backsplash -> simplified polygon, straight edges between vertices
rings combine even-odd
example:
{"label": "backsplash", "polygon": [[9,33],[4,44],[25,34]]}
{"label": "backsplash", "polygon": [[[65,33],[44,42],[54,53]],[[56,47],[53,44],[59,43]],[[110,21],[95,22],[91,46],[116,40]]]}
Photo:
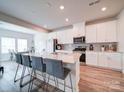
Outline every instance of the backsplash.
{"label": "backsplash", "polygon": [[[111,42],[109,43],[93,43],[92,42],[93,47],[93,51],[102,51],[102,48],[104,45],[105,49],[106,51],[108,48],[108,51],[111,46],[112,48],[110,49],[114,49],[112,50],[117,51],[118,43]],[[79,47],[86,48],[86,50],[89,50],[89,48],[91,44],[91,43],[89,44],[85,44],[87,43],[83,44],[63,44],[62,47],[63,45],[63,50],[67,50],[71,51],[74,50],[74,49]]]}

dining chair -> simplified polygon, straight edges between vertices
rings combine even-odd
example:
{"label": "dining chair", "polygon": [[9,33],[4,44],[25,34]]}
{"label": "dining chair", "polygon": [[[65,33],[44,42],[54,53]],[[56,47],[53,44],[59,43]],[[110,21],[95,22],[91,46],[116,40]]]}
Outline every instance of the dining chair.
{"label": "dining chair", "polygon": [[[55,87],[57,85],[58,87],[58,79],[56,82],[55,77],[57,79],[58,78],[64,81],[64,90],[65,92],[66,84],[66,80],[65,80],[68,75],[69,75],[70,79],[71,90],[73,91],[73,86],[72,82],[71,73],[70,74],[71,70],[70,69],[63,67],[62,60],[58,60],[50,59],[46,58],[45,60],[44,58],[44,62],[46,65],[46,73],[53,76],[54,77]],[[49,75],[47,83],[49,83],[50,76]]]}

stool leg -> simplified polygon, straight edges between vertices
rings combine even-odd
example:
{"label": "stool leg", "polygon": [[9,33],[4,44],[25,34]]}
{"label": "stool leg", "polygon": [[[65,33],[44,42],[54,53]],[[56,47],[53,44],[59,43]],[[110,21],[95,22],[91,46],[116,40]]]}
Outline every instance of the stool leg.
{"label": "stool leg", "polygon": [[66,82],[64,79],[64,91],[65,93]]}
{"label": "stool leg", "polygon": [[4,72],[4,67],[2,67],[2,75]]}
{"label": "stool leg", "polygon": [[23,79],[25,72],[26,68],[27,67],[23,66],[23,69],[20,82],[20,87],[22,87]]}
{"label": "stool leg", "polygon": [[71,73],[69,73],[70,80],[72,92],[73,92],[73,86],[72,82]]}
{"label": "stool leg", "polygon": [[43,90],[45,90],[46,82],[46,73],[42,73],[44,72],[40,73],[42,74],[43,80],[45,84],[44,83]]}
{"label": "stool leg", "polygon": [[55,87],[56,90],[57,86],[56,77],[54,77]]}
{"label": "stool leg", "polygon": [[46,92],[48,89],[48,87],[50,76],[49,74],[47,84]]}
{"label": "stool leg", "polygon": [[[29,92],[31,91],[30,87],[31,89],[31,85],[33,81],[29,83],[28,93]],[[32,80],[33,70],[33,68],[30,75],[30,82]]]}
{"label": "stool leg", "polygon": [[58,79],[56,77],[57,87],[58,89],[59,87]]}
{"label": "stool leg", "polygon": [[[33,76],[36,76],[36,71],[34,69],[32,73],[32,77],[31,89],[32,90],[33,85],[34,81],[33,83],[34,80],[34,77]],[[33,74],[33,72],[34,72],[34,73]],[[36,80],[36,77],[35,78]]]}
{"label": "stool leg", "polygon": [[17,81],[16,78],[19,67],[19,64],[18,64],[15,75],[14,80],[15,83]]}

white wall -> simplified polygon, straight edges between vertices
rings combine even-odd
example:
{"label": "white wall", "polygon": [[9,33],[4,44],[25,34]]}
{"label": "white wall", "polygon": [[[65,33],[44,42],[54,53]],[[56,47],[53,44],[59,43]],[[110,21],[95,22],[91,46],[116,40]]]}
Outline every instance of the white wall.
{"label": "white wall", "polygon": [[[30,48],[35,45],[32,45],[32,40],[33,42],[34,35],[30,34],[23,33],[19,32],[12,31],[1,29],[0,30],[0,47],[1,45],[1,37],[11,37],[16,39],[17,40],[19,38],[23,39],[27,39],[28,44],[28,48]],[[7,54],[1,54],[1,46],[0,49],[0,57],[1,61],[5,61],[9,59],[9,55]],[[17,45],[17,41],[16,44]],[[17,50],[17,46],[16,47]]]}
{"label": "white wall", "polygon": [[118,51],[121,52],[122,52],[123,56],[122,54],[123,57],[122,58],[123,64],[122,62],[123,68],[123,74],[124,72],[124,8],[122,11],[118,16]]}

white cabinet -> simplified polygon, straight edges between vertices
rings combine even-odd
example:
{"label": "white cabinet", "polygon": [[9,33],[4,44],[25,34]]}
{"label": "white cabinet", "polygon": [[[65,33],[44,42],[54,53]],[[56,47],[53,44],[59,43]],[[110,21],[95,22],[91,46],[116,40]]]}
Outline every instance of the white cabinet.
{"label": "white cabinet", "polygon": [[106,42],[106,23],[99,23],[101,24],[97,24],[97,42]]}
{"label": "white cabinet", "polygon": [[72,44],[73,42],[73,38],[72,29],[67,29],[65,30],[57,31],[57,35],[58,43],[61,44]]}
{"label": "white cabinet", "polygon": [[65,30],[65,33],[64,31],[66,38],[64,38],[65,40],[65,44],[73,44],[73,35],[72,31],[73,33],[72,29],[67,29],[69,30]]}
{"label": "white cabinet", "polygon": [[73,37],[78,37],[85,36],[85,22],[80,23],[74,24],[73,25]]}
{"label": "white cabinet", "polygon": [[103,67],[108,67],[108,64],[106,54],[102,52],[101,51],[98,55],[98,66]]}
{"label": "white cabinet", "polygon": [[57,32],[52,32],[48,33],[48,39],[56,39],[57,37]]}
{"label": "white cabinet", "polygon": [[118,70],[122,70],[122,54],[120,53],[116,53],[102,52],[88,52],[90,51],[86,52],[86,64],[96,66],[108,68]]}
{"label": "white cabinet", "polygon": [[111,21],[103,23],[97,24],[97,42],[117,42],[117,31],[116,33],[117,29],[117,24],[116,20],[112,21]]}
{"label": "white cabinet", "polygon": [[108,67],[113,69],[117,69],[121,70],[122,68],[122,63],[121,54],[119,53],[107,53],[106,56],[107,54],[107,59]]}
{"label": "white cabinet", "polygon": [[57,31],[57,39],[59,44],[64,44],[64,42],[65,36],[63,31]]}
{"label": "white cabinet", "polygon": [[97,35],[96,37],[97,33],[97,25],[88,25],[90,26],[86,26],[86,42],[89,43],[95,43],[97,40]]}
{"label": "white cabinet", "polygon": [[90,65],[97,66],[98,62],[97,57],[98,59],[98,55],[97,52],[86,52],[86,64]]}
{"label": "white cabinet", "polygon": [[115,19],[114,21],[110,21],[102,23],[92,25],[86,26],[86,42],[89,43],[104,42],[117,42],[117,22]]}
{"label": "white cabinet", "polygon": [[117,21],[115,20],[113,21],[106,22],[106,28],[107,26],[106,31],[106,41],[109,42],[117,42]]}

